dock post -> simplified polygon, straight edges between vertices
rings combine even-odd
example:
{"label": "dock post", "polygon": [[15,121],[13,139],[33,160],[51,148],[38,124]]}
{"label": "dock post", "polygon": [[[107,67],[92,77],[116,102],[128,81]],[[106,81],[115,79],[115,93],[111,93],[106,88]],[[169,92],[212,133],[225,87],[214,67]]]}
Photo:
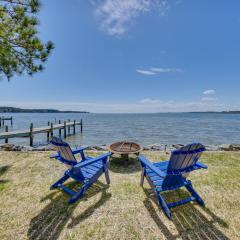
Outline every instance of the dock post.
{"label": "dock post", "polygon": [[5,124],[4,117],[2,120],[2,124],[4,127]]}
{"label": "dock post", "polygon": [[[47,132],[47,142],[49,142],[49,129]],[[48,125],[49,127],[50,123],[48,120]]]}
{"label": "dock post", "polygon": [[81,130],[81,134],[83,130],[83,125],[82,118],[80,124]]}
{"label": "dock post", "polygon": [[74,136],[76,131],[75,132],[76,127],[75,129],[76,125],[76,121],[74,119],[73,132]]}
{"label": "dock post", "polygon": [[30,135],[29,133],[30,141],[30,145],[32,148],[33,144],[33,132],[32,134],[33,130],[33,123],[31,123],[30,126]]}
{"label": "dock post", "polygon": [[[70,124],[68,127],[68,135],[70,135]],[[70,123],[70,119],[68,119],[69,124]]]}
{"label": "dock post", "polygon": [[[5,132],[8,132],[8,125],[6,125],[5,128]],[[5,138],[5,143],[8,143],[8,138]]]}
{"label": "dock post", "polygon": [[11,128],[13,125],[13,117],[11,117]]}
{"label": "dock post", "polygon": [[53,124],[52,122],[50,126],[51,128],[50,133],[52,138],[53,134]]}
{"label": "dock post", "polygon": [[66,133],[66,121],[64,121],[64,137],[65,139],[67,134]]}
{"label": "dock post", "polygon": [[0,116],[0,127],[2,127],[2,118]]}
{"label": "dock post", "polygon": [[[61,128],[59,128],[59,137],[61,137]],[[61,124],[61,120],[59,120],[59,124]]]}

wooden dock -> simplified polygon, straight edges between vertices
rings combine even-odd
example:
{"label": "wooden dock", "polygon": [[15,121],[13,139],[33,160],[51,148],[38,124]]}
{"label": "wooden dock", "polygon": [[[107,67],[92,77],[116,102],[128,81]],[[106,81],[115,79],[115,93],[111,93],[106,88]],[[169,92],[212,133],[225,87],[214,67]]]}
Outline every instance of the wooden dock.
{"label": "wooden dock", "polygon": [[4,126],[5,125],[5,121],[10,121],[12,127],[13,123],[13,117],[0,117],[0,127]]}
{"label": "wooden dock", "polygon": [[0,140],[5,138],[5,143],[8,143],[8,139],[13,138],[25,137],[29,137],[30,141],[30,146],[34,145],[33,144],[33,136],[36,134],[43,133],[47,133],[47,139],[49,142],[50,136],[53,136],[53,131],[55,130],[59,130],[58,134],[61,138],[61,130],[63,130],[63,137],[66,138],[68,134],[69,136],[71,133],[71,127],[72,129],[72,134],[76,134],[76,126],[80,124],[80,130],[82,133],[82,120],[80,121],[65,121],[62,124],[60,120],[58,124],[55,124],[48,122],[48,126],[34,128],[32,122],[30,125],[29,129],[12,131],[10,133],[8,130],[8,126],[5,126],[5,132],[1,132],[0,135]]}

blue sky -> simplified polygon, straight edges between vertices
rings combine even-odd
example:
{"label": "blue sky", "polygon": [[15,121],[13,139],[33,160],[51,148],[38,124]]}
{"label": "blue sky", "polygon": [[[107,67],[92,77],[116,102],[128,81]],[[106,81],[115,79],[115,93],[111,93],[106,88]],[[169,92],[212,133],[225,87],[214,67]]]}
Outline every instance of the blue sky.
{"label": "blue sky", "polygon": [[240,109],[239,99],[240,79],[240,1],[236,0],[203,0],[199,1],[185,0],[80,0],[42,0],[42,8],[39,18],[40,22],[39,31],[40,36],[44,41],[51,40],[55,43],[55,48],[46,65],[45,71],[32,76],[14,77],[10,82],[4,81],[0,82],[0,104],[14,106],[30,108],[56,108],[64,110],[87,110],[93,112],[167,112],[217,110],[233,110]]}

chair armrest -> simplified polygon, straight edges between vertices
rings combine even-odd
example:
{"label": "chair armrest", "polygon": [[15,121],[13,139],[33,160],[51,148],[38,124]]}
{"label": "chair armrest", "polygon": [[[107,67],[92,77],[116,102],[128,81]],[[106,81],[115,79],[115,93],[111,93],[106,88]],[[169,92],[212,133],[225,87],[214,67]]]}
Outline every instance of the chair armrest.
{"label": "chair armrest", "polygon": [[83,151],[89,147],[79,147],[81,148],[72,149],[72,152],[74,155],[79,153]]}
{"label": "chair armrest", "polygon": [[201,168],[207,169],[208,167],[208,166],[200,162],[197,162],[196,165]]}
{"label": "chair armrest", "polygon": [[74,166],[74,168],[80,168],[88,165],[93,163],[104,159],[112,155],[112,153],[110,152],[103,154],[97,157],[90,159],[88,159],[79,163]]}
{"label": "chair armrest", "polygon": [[158,175],[159,177],[164,178],[168,175],[162,171],[158,168],[151,162],[142,155],[139,155],[138,159],[146,166]]}
{"label": "chair armrest", "polygon": [[169,175],[178,175],[192,172],[193,171],[201,169],[207,169],[208,167],[208,166],[200,162],[196,162],[198,163],[195,163],[195,165],[182,169],[180,169],[169,171],[168,172]]}
{"label": "chair armrest", "polygon": [[56,160],[59,156],[59,154],[57,153],[53,153],[55,154],[52,154],[48,157],[51,158],[56,158]]}
{"label": "chair armrest", "polygon": [[[72,148],[72,152],[74,155],[84,151],[87,147],[79,147],[81,148],[73,149]],[[59,154],[57,153],[53,153],[55,154],[50,155],[50,158],[58,158],[59,156]]]}

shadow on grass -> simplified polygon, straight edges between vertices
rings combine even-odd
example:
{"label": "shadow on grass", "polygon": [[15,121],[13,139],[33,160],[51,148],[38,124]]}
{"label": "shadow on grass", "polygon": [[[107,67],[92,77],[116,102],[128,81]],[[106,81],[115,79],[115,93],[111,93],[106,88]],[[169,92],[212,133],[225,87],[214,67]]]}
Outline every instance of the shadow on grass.
{"label": "shadow on grass", "polygon": [[7,172],[11,166],[12,165],[4,165],[6,166],[1,166],[0,169],[0,176],[5,174],[5,172]]}
{"label": "shadow on grass", "polygon": [[[210,209],[201,207],[196,204],[198,203],[189,203],[172,209],[173,216],[172,221],[179,234],[173,234],[166,224],[166,218],[161,216],[156,210],[155,204],[158,204],[155,196],[151,190],[144,189],[145,193],[147,197],[144,201],[144,205],[157,225],[160,230],[168,240],[183,239],[197,239],[204,240],[202,239],[221,240],[231,240],[222,232],[214,225],[218,224],[227,229],[228,224],[221,219],[213,213]],[[174,192],[169,192],[162,195],[170,202],[175,200],[181,196],[186,196],[185,191],[179,189],[178,196],[171,196]],[[159,211],[162,211],[161,207],[159,207]]]}
{"label": "shadow on grass", "polygon": [[[0,176],[5,174],[9,169],[11,166],[12,165],[4,165],[6,166],[1,166],[0,169]],[[5,190],[5,184],[9,182],[9,180],[1,179],[0,180],[0,190],[1,192],[4,188]]]}
{"label": "shadow on grass", "polygon": [[[68,204],[69,195],[62,192],[55,191],[50,194],[40,201],[50,200],[49,204],[45,206],[39,214],[33,218],[31,220],[28,232],[28,239],[35,240],[54,240],[58,239],[63,229],[70,220],[71,220],[67,227],[70,228],[80,223],[85,219],[92,215],[94,211],[110,199],[111,195],[112,194],[105,192],[109,186],[97,181],[87,192],[83,198],[74,204]],[[87,201],[91,197],[95,195],[101,191],[101,197],[94,205],[90,206],[77,217],[73,217],[72,214],[76,207],[83,201]],[[71,182],[68,186],[73,185]]]}
{"label": "shadow on grass", "polygon": [[136,172],[141,171],[141,168],[138,159],[137,161],[137,156],[131,155],[129,157],[127,162],[126,163],[126,159],[120,155],[112,155],[110,159],[110,165],[109,169],[114,172],[118,173],[127,174]]}

